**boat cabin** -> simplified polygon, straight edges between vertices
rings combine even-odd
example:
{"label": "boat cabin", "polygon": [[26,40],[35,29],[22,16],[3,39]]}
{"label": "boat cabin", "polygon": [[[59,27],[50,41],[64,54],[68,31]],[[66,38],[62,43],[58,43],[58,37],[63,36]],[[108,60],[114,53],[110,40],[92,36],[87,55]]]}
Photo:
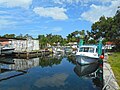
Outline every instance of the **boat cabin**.
{"label": "boat cabin", "polygon": [[97,46],[93,45],[89,46],[91,45],[83,45],[79,47],[79,52],[88,52],[93,53],[97,53]]}

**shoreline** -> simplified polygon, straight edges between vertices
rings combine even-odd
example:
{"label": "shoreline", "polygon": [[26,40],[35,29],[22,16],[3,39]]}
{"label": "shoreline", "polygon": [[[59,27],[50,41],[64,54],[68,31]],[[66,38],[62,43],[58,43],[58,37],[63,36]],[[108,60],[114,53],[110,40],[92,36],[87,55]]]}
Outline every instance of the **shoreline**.
{"label": "shoreline", "polygon": [[119,90],[120,88],[120,86],[118,84],[117,79],[116,79],[110,64],[108,63],[106,59],[104,60],[103,61],[103,74],[104,86],[102,90],[106,90],[104,89],[109,90]]}

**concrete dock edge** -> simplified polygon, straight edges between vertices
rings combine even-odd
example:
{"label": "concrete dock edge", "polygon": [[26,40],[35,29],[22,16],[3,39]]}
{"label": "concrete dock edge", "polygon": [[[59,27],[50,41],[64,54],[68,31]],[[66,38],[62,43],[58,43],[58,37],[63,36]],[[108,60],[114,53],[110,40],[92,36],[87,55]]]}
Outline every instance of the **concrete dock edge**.
{"label": "concrete dock edge", "polygon": [[120,90],[120,88],[118,84],[114,74],[110,65],[107,61],[106,59],[103,63],[103,76],[104,82],[104,86],[102,90]]}

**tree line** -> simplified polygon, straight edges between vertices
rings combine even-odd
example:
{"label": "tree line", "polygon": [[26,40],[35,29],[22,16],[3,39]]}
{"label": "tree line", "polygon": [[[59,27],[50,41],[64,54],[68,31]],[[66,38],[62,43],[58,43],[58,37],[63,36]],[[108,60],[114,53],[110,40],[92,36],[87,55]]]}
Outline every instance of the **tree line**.
{"label": "tree line", "polygon": [[84,43],[89,44],[93,44],[97,43],[97,42],[101,36],[103,39],[103,44],[105,44],[105,42],[109,41],[113,42],[116,46],[115,49],[116,51],[120,51],[120,7],[118,7],[118,9],[116,13],[113,17],[109,17],[101,16],[97,22],[93,23],[91,27],[91,31],[85,30],[76,30],[73,32],[67,35],[66,38],[64,38],[60,35],[55,35],[49,34],[43,35],[39,34],[37,38],[33,38],[32,36],[28,35],[29,34],[23,35],[21,34],[17,36],[14,34],[6,34],[2,36],[0,36],[0,37],[11,38],[21,38],[25,39],[26,37],[30,37],[34,39],[36,39],[40,41],[40,46],[41,48],[45,48],[46,47],[48,43],[53,46],[58,44],[58,41],[60,45],[65,45],[69,42],[78,42],[80,38],[84,39]]}

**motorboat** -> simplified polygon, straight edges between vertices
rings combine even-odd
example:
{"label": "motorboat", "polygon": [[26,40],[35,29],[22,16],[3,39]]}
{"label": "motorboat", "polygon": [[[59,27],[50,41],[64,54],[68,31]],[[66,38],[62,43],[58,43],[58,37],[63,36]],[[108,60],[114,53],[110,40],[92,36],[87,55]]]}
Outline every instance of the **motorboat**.
{"label": "motorboat", "polygon": [[4,45],[6,46],[2,46],[1,49],[1,54],[12,54],[12,52],[13,52],[15,48],[12,47],[8,45]]}
{"label": "motorboat", "polygon": [[97,45],[83,45],[79,47],[77,52],[76,55],[76,61],[83,65],[85,64],[89,64],[93,63],[98,62],[99,58],[99,56],[97,52]]}

